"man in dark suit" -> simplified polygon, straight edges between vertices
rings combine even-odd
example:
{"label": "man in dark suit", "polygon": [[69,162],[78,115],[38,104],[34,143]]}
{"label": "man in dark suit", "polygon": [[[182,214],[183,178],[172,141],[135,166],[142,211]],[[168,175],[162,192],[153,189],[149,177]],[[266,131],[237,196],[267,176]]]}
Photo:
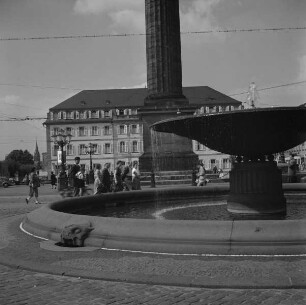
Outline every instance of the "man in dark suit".
{"label": "man in dark suit", "polygon": [[70,187],[71,185],[74,189],[74,196],[78,196],[79,194],[79,180],[76,176],[76,175],[81,169],[80,164],[79,166],[80,161],[80,157],[75,157],[75,164],[73,164],[69,172],[69,177]]}

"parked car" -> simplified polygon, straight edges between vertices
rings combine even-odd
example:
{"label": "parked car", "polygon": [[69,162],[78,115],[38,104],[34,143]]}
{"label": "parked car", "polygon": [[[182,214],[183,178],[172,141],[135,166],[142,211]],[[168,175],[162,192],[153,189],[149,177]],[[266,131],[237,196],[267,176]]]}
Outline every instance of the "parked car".
{"label": "parked car", "polygon": [[0,183],[3,187],[8,188],[6,187],[11,186],[14,184],[8,179],[10,178],[4,177],[0,177]]}
{"label": "parked car", "polygon": [[10,181],[12,185],[19,185],[20,183],[20,181],[18,180],[13,179],[15,178],[9,178],[9,182]]}

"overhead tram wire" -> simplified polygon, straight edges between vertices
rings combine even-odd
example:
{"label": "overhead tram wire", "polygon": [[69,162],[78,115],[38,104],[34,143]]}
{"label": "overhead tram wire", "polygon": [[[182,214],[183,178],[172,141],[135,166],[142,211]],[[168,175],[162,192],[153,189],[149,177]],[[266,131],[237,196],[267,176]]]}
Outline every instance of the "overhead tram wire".
{"label": "overhead tram wire", "polygon": [[[20,118],[12,118],[8,117],[4,119],[0,119],[0,122],[9,121],[14,121],[14,122],[18,121],[23,122],[21,121],[40,120],[45,120],[48,118],[44,117],[32,117],[26,116],[28,117]],[[256,90],[258,91],[264,91],[272,89],[290,86],[306,83],[306,80],[302,80],[304,81],[295,82],[284,84],[267,87],[259,89]],[[242,92],[234,94],[228,94],[229,97],[246,94],[249,92],[247,91],[245,91],[243,92]],[[201,100],[206,98],[195,97],[191,97],[194,98],[199,99]],[[68,88],[66,89],[70,89],[72,88]],[[80,90],[82,90],[81,88]]]}
{"label": "overhead tram wire", "polygon": [[[296,85],[304,83],[306,83],[306,80],[304,80],[302,81],[290,83],[279,85],[272,86],[268,87],[261,88],[257,88],[257,91],[262,91],[278,88],[290,86]],[[247,91],[243,91],[245,92],[235,93],[237,94],[231,94],[227,96],[234,96],[246,94],[249,92]]]}
{"label": "overhead tram wire", "polygon": [[[24,37],[0,37],[0,41],[17,41],[38,40],[48,40],[71,39],[75,39],[98,38],[108,38],[140,36],[146,36],[149,34],[143,33],[120,33],[118,34],[104,34],[82,35],[72,35],[50,36]],[[197,35],[202,34],[225,33],[233,33],[250,32],[248,33],[257,32],[276,32],[283,31],[302,30],[306,30],[306,25],[301,27],[280,27],[268,28],[234,29],[224,29],[216,30],[218,29],[211,30],[195,31],[191,31],[181,32],[181,35]]]}
{"label": "overhead tram wire", "polygon": [[34,120],[45,120],[48,118],[44,117],[28,117],[28,116],[24,118],[14,118],[0,119],[0,122],[4,122],[5,121],[10,122],[14,121],[15,122],[33,121]]}
{"label": "overhead tram wire", "polygon": [[[11,84],[13,83],[7,84],[1,84],[0,82],[0,86],[4,86],[6,85],[13,86],[17,86],[32,87],[44,89],[51,89],[72,90],[76,90],[80,91],[85,90],[92,90],[94,89],[90,89],[78,88],[79,89],[73,88],[64,87],[46,86],[35,85],[15,84]],[[297,85],[304,83],[306,83],[306,80],[302,80],[304,81],[301,81],[289,83],[278,85],[267,87],[262,88],[258,88],[257,91],[264,91],[268,90],[273,89],[290,86]],[[28,117],[22,118],[10,118],[9,116],[5,115],[6,119],[0,119],[0,121],[16,121],[37,120],[43,120],[48,118],[32,118]],[[230,97],[247,94],[249,92],[247,91],[243,91],[243,92],[232,94],[225,94]],[[193,96],[189,96],[189,98],[194,98],[200,100],[205,100],[206,98],[197,97]],[[124,93],[116,92],[116,94],[126,94]],[[2,114],[3,117],[4,115],[4,114]],[[1,116],[1,112],[0,115]]]}

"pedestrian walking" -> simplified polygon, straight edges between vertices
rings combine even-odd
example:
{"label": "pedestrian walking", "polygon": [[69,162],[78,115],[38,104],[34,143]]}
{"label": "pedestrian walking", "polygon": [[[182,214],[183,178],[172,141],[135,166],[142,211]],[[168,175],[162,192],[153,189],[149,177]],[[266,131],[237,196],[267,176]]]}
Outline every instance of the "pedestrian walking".
{"label": "pedestrian walking", "polygon": [[53,171],[51,171],[51,188],[54,189],[52,188],[56,189],[57,179]]}
{"label": "pedestrian walking", "polygon": [[80,171],[76,174],[77,182],[76,181],[76,186],[77,186],[79,190],[78,191],[78,195],[75,196],[83,196],[83,195],[85,192],[85,185],[86,177],[85,168],[83,167],[81,167]]}
{"label": "pedestrian walking", "polygon": [[122,173],[122,168],[123,164],[122,161],[117,161],[117,164],[114,175],[114,192],[118,192],[123,190]]}
{"label": "pedestrian walking", "polygon": [[198,176],[197,182],[197,186],[203,186],[207,184],[206,175],[206,174],[203,163],[201,162],[203,161],[199,161],[198,166],[198,172],[197,176]]}
{"label": "pedestrian walking", "polygon": [[132,190],[132,163],[130,162],[124,167],[122,175],[123,187],[125,191],[129,191]]}
{"label": "pedestrian walking", "polygon": [[101,164],[97,164],[96,167],[94,174],[94,195],[99,193],[99,189],[101,189],[102,181],[102,175],[101,168]]}
{"label": "pedestrian walking", "polygon": [[291,157],[289,161],[288,168],[288,182],[291,183],[296,183],[297,181],[297,174],[298,166],[297,162],[294,157],[294,154],[291,154]]}
{"label": "pedestrian walking", "polygon": [[29,177],[29,195],[26,199],[26,203],[28,204],[30,200],[34,195],[35,199],[35,203],[37,204],[41,204],[40,203],[38,200],[38,187],[40,187],[40,181],[38,176],[36,172],[36,168],[34,166],[31,170]]}
{"label": "pedestrian walking", "polygon": [[74,192],[74,196],[78,196],[79,194],[80,187],[79,186],[79,180],[77,176],[76,175],[79,171],[80,173],[81,168],[79,164],[80,162],[80,157],[76,156],[78,157],[75,157],[75,162],[70,169],[68,176],[69,178],[69,183],[72,188],[73,186]]}
{"label": "pedestrian walking", "polygon": [[102,176],[101,180],[102,182],[100,188],[99,193],[106,193],[111,191],[111,183],[112,185],[110,171],[109,172],[110,167],[110,163],[105,163],[104,167],[102,171]]}
{"label": "pedestrian walking", "polygon": [[141,175],[140,174],[138,163],[137,161],[134,161],[133,165],[132,174],[132,189],[135,190],[141,190],[140,179]]}

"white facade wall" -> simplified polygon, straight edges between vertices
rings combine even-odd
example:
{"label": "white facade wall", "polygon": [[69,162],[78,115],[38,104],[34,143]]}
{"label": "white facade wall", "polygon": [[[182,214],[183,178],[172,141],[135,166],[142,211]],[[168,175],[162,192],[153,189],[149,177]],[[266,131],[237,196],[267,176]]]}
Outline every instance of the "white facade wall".
{"label": "white facade wall", "polygon": [[103,120],[104,111],[99,110],[94,112],[94,118],[91,111],[70,111],[68,117],[67,112],[54,113],[49,117],[53,120],[52,125],[46,125],[50,130],[50,151],[48,152],[51,156],[51,170],[55,172],[58,165],[57,154],[58,147],[52,141],[52,136],[62,129],[72,135],[71,141],[64,149],[66,153],[66,162],[68,169],[74,162],[74,158],[78,155],[81,159],[80,163],[88,171],[90,167],[90,156],[87,152],[90,143],[94,151],[91,155],[93,168],[98,164],[104,165],[106,163],[110,163],[112,172],[114,169],[117,161],[131,162],[138,159],[143,152],[143,138],[142,133],[143,129],[141,121],[136,117],[130,115],[131,111],[126,110],[122,116],[118,117],[112,113],[111,117],[108,117]]}
{"label": "white facade wall", "polygon": [[196,141],[192,141],[193,143],[193,152],[197,154],[199,158],[203,163],[206,170],[212,170],[215,165],[218,169],[222,169],[224,171],[228,171],[231,169],[230,156],[210,149],[202,144],[201,144]]}

